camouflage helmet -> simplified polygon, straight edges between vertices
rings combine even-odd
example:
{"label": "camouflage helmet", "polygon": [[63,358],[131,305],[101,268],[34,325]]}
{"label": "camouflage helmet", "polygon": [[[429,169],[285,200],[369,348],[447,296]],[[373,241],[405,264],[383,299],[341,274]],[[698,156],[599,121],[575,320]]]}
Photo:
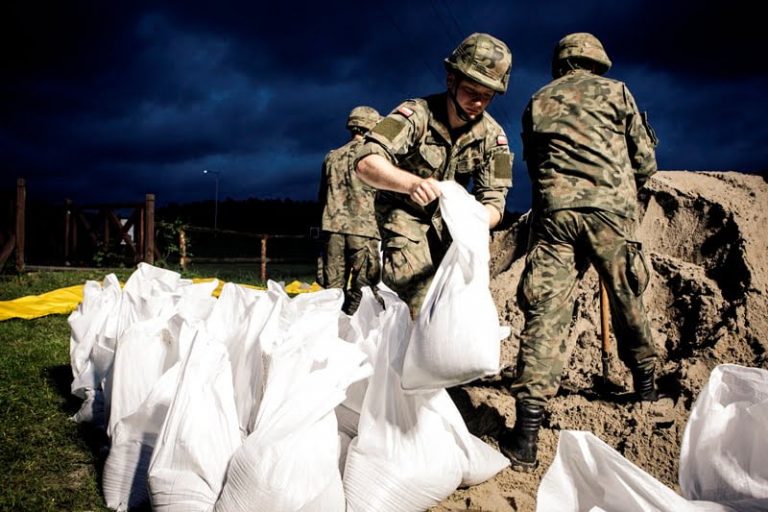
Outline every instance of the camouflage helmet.
{"label": "camouflage helmet", "polygon": [[349,129],[358,128],[367,131],[374,127],[381,117],[378,111],[371,107],[365,106],[357,106],[351,110],[347,122],[347,128]]}
{"label": "camouflage helmet", "polygon": [[444,62],[447,70],[457,72],[501,94],[505,93],[507,88],[512,64],[512,55],[510,50],[504,42],[488,34],[482,33],[473,33],[464,40],[451,54]]}
{"label": "camouflage helmet", "polygon": [[553,58],[553,70],[558,66],[560,62],[568,58],[574,57],[586,59],[598,64],[599,68],[595,71],[599,74],[603,74],[609,70],[612,64],[602,44],[594,35],[584,32],[568,34],[560,40],[556,46]]}

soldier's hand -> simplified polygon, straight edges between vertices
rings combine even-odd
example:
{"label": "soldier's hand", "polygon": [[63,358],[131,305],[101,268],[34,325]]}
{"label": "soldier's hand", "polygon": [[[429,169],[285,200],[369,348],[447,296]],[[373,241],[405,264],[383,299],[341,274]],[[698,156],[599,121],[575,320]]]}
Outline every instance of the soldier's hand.
{"label": "soldier's hand", "polygon": [[437,199],[442,194],[437,184],[437,180],[429,177],[418,182],[411,190],[409,195],[411,199],[421,206],[425,206]]}

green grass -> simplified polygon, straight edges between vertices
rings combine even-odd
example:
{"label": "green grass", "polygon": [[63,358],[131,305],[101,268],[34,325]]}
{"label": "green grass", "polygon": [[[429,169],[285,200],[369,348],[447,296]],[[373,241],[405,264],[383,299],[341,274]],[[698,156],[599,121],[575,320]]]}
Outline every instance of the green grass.
{"label": "green grass", "polygon": [[70,511],[105,510],[98,484],[100,464],[98,450],[98,433],[69,421],[68,417],[78,409],[79,401],[68,392],[72,378],[68,360],[69,328],[65,315],[53,315],[32,321],[8,320],[0,323],[0,467],[0,510],[37,511]]}
{"label": "green grass", "polygon": [[[79,409],[80,400],[70,394],[72,375],[69,360],[69,328],[66,315],[51,315],[33,320],[12,319],[0,322],[0,483],[0,511],[106,511],[100,485],[104,454],[101,449],[106,440],[99,431],[87,425],[77,424],[67,419]],[[132,269],[29,273],[20,275],[0,275],[0,300],[7,300],[27,295],[39,294],[59,288],[83,283],[88,279],[100,281],[110,272],[115,272],[122,282],[132,274]],[[230,282],[259,285],[258,269],[233,268],[194,268],[183,277],[217,277]],[[296,279],[311,283],[315,271],[310,267],[270,268],[270,277],[288,282]]]}

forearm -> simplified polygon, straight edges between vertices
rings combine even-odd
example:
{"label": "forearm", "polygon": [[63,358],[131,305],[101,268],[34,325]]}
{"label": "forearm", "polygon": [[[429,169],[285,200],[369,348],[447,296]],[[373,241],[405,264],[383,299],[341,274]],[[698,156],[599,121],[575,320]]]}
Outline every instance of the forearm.
{"label": "forearm", "polygon": [[502,216],[498,209],[490,205],[486,204],[484,205],[489,214],[489,229],[494,228],[501,220]]}
{"label": "forearm", "polygon": [[381,155],[372,154],[365,157],[358,162],[356,169],[358,177],[367,184],[375,188],[385,190],[408,194],[417,186],[422,179],[411,173],[399,168],[394,165]]}

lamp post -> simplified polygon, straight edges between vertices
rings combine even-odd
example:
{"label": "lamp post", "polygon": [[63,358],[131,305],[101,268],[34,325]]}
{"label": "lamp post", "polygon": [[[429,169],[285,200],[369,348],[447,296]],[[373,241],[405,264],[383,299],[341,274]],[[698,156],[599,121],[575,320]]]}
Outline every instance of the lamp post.
{"label": "lamp post", "polygon": [[215,179],[215,192],[214,215],[214,232],[218,231],[217,230],[218,204],[218,199],[219,181],[220,171],[204,169],[206,170],[202,170],[203,174],[212,174]]}

